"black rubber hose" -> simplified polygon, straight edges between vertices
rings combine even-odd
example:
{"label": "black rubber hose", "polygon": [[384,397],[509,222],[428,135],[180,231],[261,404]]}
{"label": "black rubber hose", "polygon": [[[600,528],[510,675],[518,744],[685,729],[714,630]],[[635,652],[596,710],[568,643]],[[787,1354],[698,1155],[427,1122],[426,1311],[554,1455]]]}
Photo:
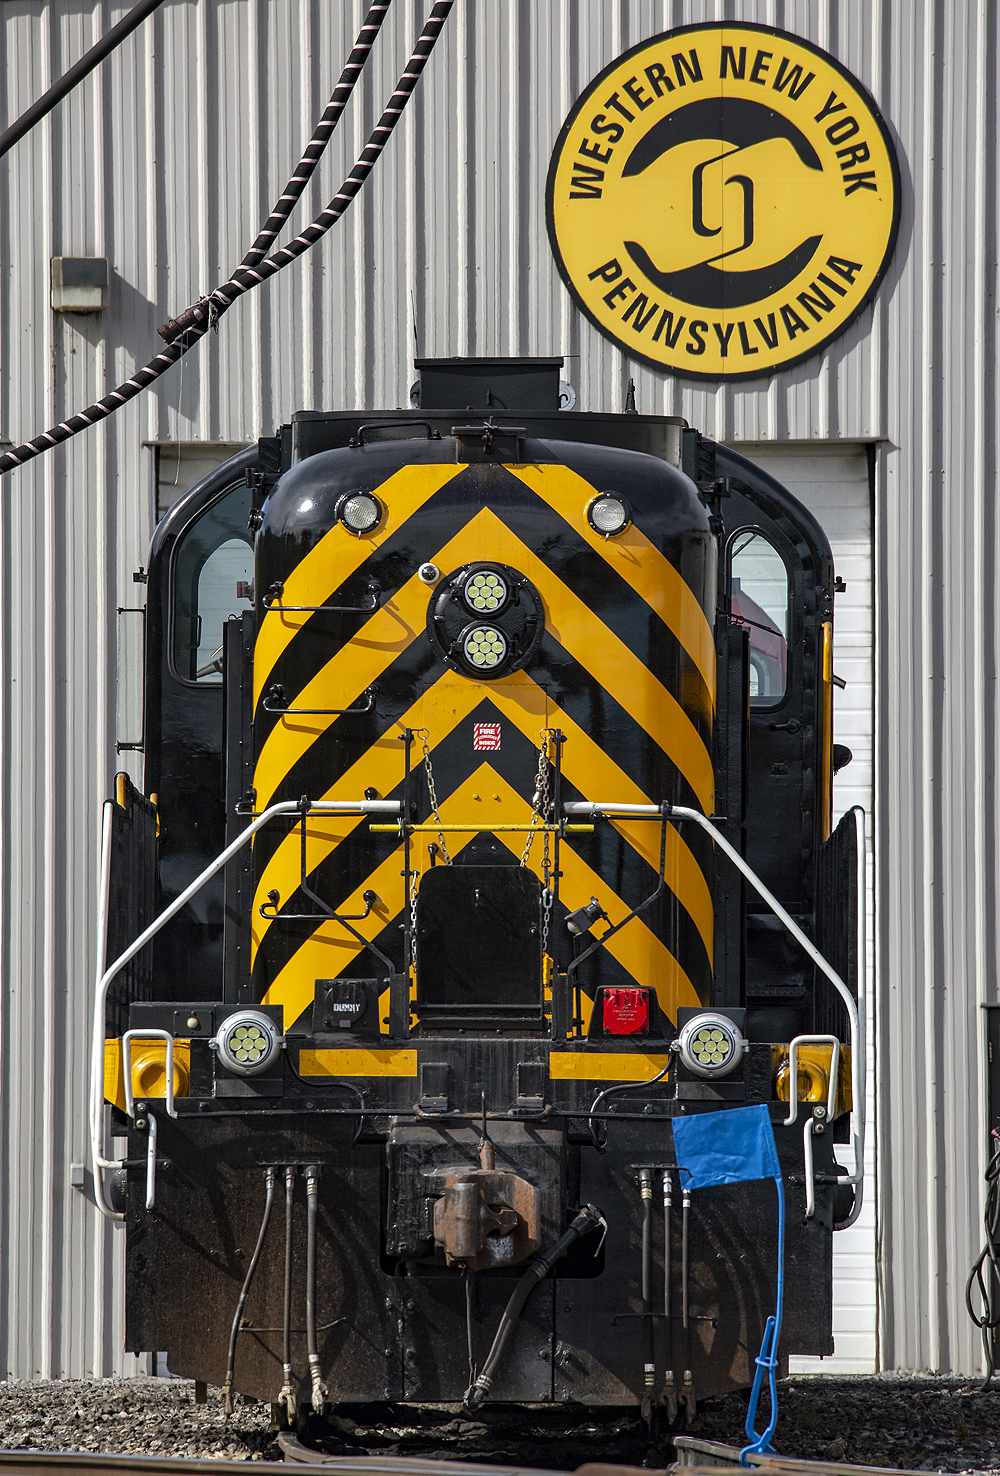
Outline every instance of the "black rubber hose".
{"label": "black rubber hose", "polygon": [[286,1199],[285,1204],[285,1244],[283,1306],[283,1367],[284,1381],[278,1403],[284,1403],[289,1420],[294,1419],[295,1411],[295,1397],[292,1385],[291,1352],[291,1308],[294,1184],[296,1169],[292,1166],[287,1166],[285,1172]]}
{"label": "black rubber hose", "polygon": [[644,1382],[645,1396],[643,1402],[644,1416],[648,1417],[655,1386],[655,1346],[652,1299],[652,1228],[653,1220],[652,1171],[644,1168],[640,1173],[640,1187],[642,1212],[641,1265],[641,1287],[643,1320]]}
{"label": "black rubber hose", "polygon": [[307,1346],[312,1388],[312,1408],[317,1415],[322,1415],[325,1407],[325,1389],[321,1380],[316,1321],[316,1254],[318,1207],[318,1187],[319,1167],[311,1164],[306,1170],[307,1198],[306,1287],[305,1297]]}
{"label": "black rubber hose", "polygon": [[234,1376],[236,1347],[246,1301],[261,1255],[273,1206],[275,1187],[275,1169],[268,1167],[265,1172],[266,1196],[262,1219],[256,1245],[245,1277],[232,1324],[228,1348],[226,1380],[224,1387],[225,1413],[227,1417],[233,1412],[232,1387]]}
{"label": "black rubber hose", "polygon": [[576,1216],[568,1229],[556,1243],[533,1260],[519,1281],[506,1306],[483,1370],[467,1391],[463,1402],[467,1410],[474,1411],[485,1401],[491,1389],[494,1375],[531,1291],[546,1276],[553,1266],[581,1236],[606,1221],[600,1209],[588,1204]]}
{"label": "black rubber hose", "polygon": [[88,51],[40,98],[0,135],[0,156],[1,158],[108,56],[161,4],[164,0],[142,0],[118,22]]}

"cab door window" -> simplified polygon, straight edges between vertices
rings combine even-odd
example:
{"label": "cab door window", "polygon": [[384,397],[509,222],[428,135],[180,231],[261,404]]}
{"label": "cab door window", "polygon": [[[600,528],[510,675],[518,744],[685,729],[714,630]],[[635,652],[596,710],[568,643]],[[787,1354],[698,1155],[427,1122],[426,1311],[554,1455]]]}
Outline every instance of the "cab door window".
{"label": "cab door window", "polygon": [[227,619],[248,607],[248,594],[239,592],[239,585],[247,589],[253,577],[253,542],[247,526],[251,503],[250,489],[242,484],[227,492],[182,531],[177,543],[172,563],[172,655],[175,671],[181,679],[203,685],[222,684],[223,625]]}
{"label": "cab door window", "polygon": [[737,533],[732,540],[730,558],[730,591],[732,620],[748,630],[750,671],[749,684],[749,706],[758,708],[776,706],[786,694],[788,679],[789,578],[785,563],[775,546],[757,529],[745,529]]}

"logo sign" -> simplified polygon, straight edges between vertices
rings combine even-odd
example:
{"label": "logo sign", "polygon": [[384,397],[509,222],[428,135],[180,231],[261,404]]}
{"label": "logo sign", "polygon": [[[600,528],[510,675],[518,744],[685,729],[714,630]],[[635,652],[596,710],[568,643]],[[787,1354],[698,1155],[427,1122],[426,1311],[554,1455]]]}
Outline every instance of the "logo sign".
{"label": "logo sign", "polygon": [[500,723],[474,723],[474,751],[499,751],[501,747],[501,727]]}
{"label": "logo sign", "polygon": [[585,90],[563,127],[550,164],[547,200],[550,239],[561,273],[583,312],[630,356],[690,378],[731,380],[771,374],[814,354],[847,328],[871,298],[891,256],[898,223],[899,170],[887,127],[865,88],[830,55],[787,33],[763,26],[726,22],[682,28],[651,38],[618,59]]}

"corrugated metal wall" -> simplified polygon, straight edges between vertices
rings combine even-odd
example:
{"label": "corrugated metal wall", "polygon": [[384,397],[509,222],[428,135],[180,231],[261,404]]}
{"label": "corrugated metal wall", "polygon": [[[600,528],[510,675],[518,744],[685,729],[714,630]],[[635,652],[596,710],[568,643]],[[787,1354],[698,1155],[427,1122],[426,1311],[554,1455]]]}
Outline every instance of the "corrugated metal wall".
{"label": "corrugated metal wall", "polygon": [[[69,1188],[68,1163],[84,1158],[85,1038],[93,968],[94,878],[100,806],[114,767],[115,607],[135,602],[130,573],[145,557],[153,500],[151,441],[248,441],[302,407],[406,404],[415,337],[422,354],[565,352],[581,408],[618,408],[633,373],[641,409],[678,413],[722,440],[878,439],[876,534],[880,1223],[885,1367],[976,1369],[980,1355],[961,1297],[980,1212],[983,1047],[978,1005],[996,995],[996,474],[997,10],[990,0],[594,0],[459,0],[411,110],[353,211],[320,247],[226,316],[220,332],[117,418],[5,480],[0,507],[0,853],[3,1109],[7,1143],[0,1190],[0,1366],[19,1376],[109,1371],[121,1364],[116,1252],[80,1191]],[[581,319],[559,281],[544,234],[543,186],[551,145],[570,104],[593,74],[631,44],[672,25],[727,18],[773,23],[827,48],[868,84],[900,139],[904,207],[897,252],[874,306],[825,354],[763,384],[697,389],[630,363]],[[359,0],[167,0],[155,17],[0,165],[0,436],[18,442],[86,403],[156,351],[155,325],[225,277],[254,235],[327,97],[361,17]],[[128,7],[96,0],[3,0],[0,49],[9,119],[20,112]],[[304,205],[309,214],[334,193],[397,74],[426,6],[397,0],[365,82]],[[107,254],[112,266],[111,308],[95,318],[59,318],[47,306],[50,256]]]}

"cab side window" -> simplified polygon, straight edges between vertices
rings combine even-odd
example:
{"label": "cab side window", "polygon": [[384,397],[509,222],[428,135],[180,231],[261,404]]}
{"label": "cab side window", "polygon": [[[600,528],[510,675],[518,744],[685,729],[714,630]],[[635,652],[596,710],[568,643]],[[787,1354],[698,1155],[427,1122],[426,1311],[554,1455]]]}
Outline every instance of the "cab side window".
{"label": "cab side window", "polygon": [[788,656],[789,582],[787,568],[779,552],[763,534],[754,529],[743,529],[735,535],[730,546],[730,586],[732,619],[748,629],[750,669],[750,707],[773,707],[785,696],[788,676]]}
{"label": "cab side window", "polygon": [[174,668],[181,679],[203,685],[222,684],[223,623],[230,617],[248,608],[248,596],[237,592],[240,585],[248,586],[253,577],[253,537],[246,528],[251,504],[250,489],[241,484],[228,491],[182,531],[175,548],[172,563],[172,655]]}

